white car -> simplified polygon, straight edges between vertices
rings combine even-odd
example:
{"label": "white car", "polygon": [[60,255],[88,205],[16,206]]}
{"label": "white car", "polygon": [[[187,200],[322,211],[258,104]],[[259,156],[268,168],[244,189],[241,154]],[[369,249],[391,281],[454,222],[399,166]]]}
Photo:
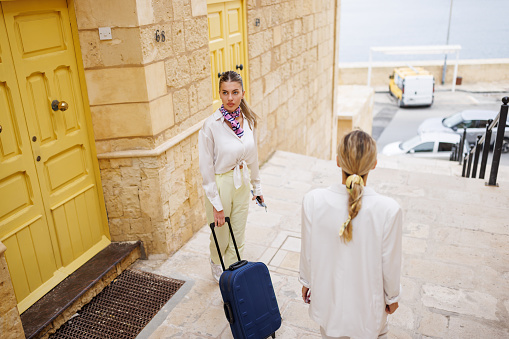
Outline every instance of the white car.
{"label": "white car", "polygon": [[[465,127],[467,131],[466,139],[470,145],[476,144],[478,134],[483,136],[486,130],[486,125],[490,119],[494,120],[499,112],[493,111],[471,110],[464,110],[446,118],[429,118],[422,122],[418,129],[418,133],[441,132],[457,133],[458,135],[462,135]],[[509,153],[509,126],[506,125],[502,149],[503,153]],[[494,144],[497,132],[497,128],[492,129],[491,144]]]}
{"label": "white car", "polygon": [[[390,156],[397,155],[405,155],[424,158],[445,159],[449,160],[453,148],[460,140],[460,135],[449,133],[423,133],[403,142],[400,141],[391,143],[385,146],[382,151],[382,154]],[[467,145],[465,145],[463,154],[467,151]]]}

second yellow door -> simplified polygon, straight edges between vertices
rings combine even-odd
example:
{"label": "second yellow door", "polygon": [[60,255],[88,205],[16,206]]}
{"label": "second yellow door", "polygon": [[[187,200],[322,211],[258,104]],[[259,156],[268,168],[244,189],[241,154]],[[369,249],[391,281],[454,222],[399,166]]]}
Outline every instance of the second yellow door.
{"label": "second yellow door", "polygon": [[245,51],[244,36],[244,18],[241,0],[239,0],[221,2],[209,1],[208,10],[208,23],[212,86],[213,90],[213,102],[214,110],[218,108],[221,104],[219,96],[219,88],[218,82],[220,75],[224,72],[232,70],[237,72],[242,76],[244,83],[244,90],[246,90],[247,81],[247,60]]}

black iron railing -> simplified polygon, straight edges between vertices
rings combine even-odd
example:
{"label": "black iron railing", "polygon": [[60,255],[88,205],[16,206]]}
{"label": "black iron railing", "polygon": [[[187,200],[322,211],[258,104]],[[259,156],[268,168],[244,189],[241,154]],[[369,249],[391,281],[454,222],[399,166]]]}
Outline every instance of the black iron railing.
{"label": "black iron railing", "polygon": [[464,145],[466,138],[467,129],[465,127],[464,130],[463,134],[460,138],[460,142],[458,144],[454,145],[451,153],[450,160],[451,161],[458,161],[460,165],[462,164],[463,156],[462,150],[463,151],[465,146]]}
{"label": "black iron railing", "polygon": [[[479,178],[484,180],[488,155],[490,150],[492,131],[494,127],[497,127],[493,153],[492,163],[491,167],[489,180],[485,185],[492,186],[498,186],[497,182],[496,184],[502,148],[507,141],[504,141],[506,125],[507,121],[509,97],[504,97],[502,100],[503,104],[501,106],[500,112],[494,120],[490,120],[486,126],[486,131],[484,135],[478,136],[475,145],[471,147],[469,152],[465,153],[463,161],[462,177],[470,177],[475,178],[477,173],[477,169],[480,155],[482,151],[481,165],[479,173]],[[466,128],[461,139],[460,144],[464,143],[466,139]],[[458,147],[457,152],[463,149]]]}

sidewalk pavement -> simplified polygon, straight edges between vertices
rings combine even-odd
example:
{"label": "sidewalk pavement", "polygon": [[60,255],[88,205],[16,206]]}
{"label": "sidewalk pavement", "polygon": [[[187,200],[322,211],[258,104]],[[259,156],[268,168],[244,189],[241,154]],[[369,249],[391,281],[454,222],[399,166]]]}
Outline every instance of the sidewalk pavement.
{"label": "sidewalk pavement", "polygon": [[[390,328],[389,338],[509,338],[509,332],[509,218],[509,176],[499,188],[485,187],[482,181],[459,178],[453,165],[442,165],[443,168],[450,167],[449,171],[433,173],[431,165],[425,166],[424,162],[400,161],[380,157],[378,168],[371,173],[368,184],[380,193],[394,197],[404,209],[404,224],[402,282],[403,292],[400,308],[389,318]],[[301,285],[297,282],[300,245],[300,209],[303,195],[313,188],[329,186],[340,181],[340,171],[333,162],[286,152],[277,151],[261,169],[261,176],[268,212],[253,204],[250,208],[246,232],[245,260],[266,262],[270,270],[283,321],[282,327],[276,334],[278,338],[320,338],[319,328],[308,316],[308,307],[300,298]],[[205,225],[188,243],[169,259],[137,261],[133,267],[162,275],[185,280],[186,284],[170,301],[170,306],[164,308],[138,338],[233,338],[224,314],[219,289],[210,272],[208,248],[210,231]]]}

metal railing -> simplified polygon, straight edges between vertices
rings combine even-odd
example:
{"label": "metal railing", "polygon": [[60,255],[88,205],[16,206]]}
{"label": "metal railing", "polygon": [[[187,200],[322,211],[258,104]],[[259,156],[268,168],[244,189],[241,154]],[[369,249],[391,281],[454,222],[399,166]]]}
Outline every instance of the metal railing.
{"label": "metal railing", "polygon": [[451,161],[458,161],[460,165],[462,164],[463,156],[462,152],[464,149],[464,145],[466,138],[467,129],[465,127],[464,130],[463,134],[460,138],[460,142],[458,144],[454,145],[451,153],[450,160]]}
{"label": "metal railing", "polygon": [[[499,113],[494,120],[490,120],[486,126],[486,131],[484,135],[477,136],[477,140],[474,146],[470,146],[470,151],[464,154],[463,162],[462,177],[470,177],[475,178],[477,173],[477,169],[480,155],[482,151],[481,165],[479,173],[479,178],[484,180],[487,161],[490,148],[492,132],[493,128],[497,126],[496,135],[494,146],[492,162],[489,180],[486,184],[488,186],[498,186],[498,184],[496,183],[504,139],[506,125],[507,121],[509,97],[504,97],[502,100],[503,103]],[[461,152],[464,146],[463,145],[466,139],[466,128],[460,142],[461,145],[456,152]]]}

